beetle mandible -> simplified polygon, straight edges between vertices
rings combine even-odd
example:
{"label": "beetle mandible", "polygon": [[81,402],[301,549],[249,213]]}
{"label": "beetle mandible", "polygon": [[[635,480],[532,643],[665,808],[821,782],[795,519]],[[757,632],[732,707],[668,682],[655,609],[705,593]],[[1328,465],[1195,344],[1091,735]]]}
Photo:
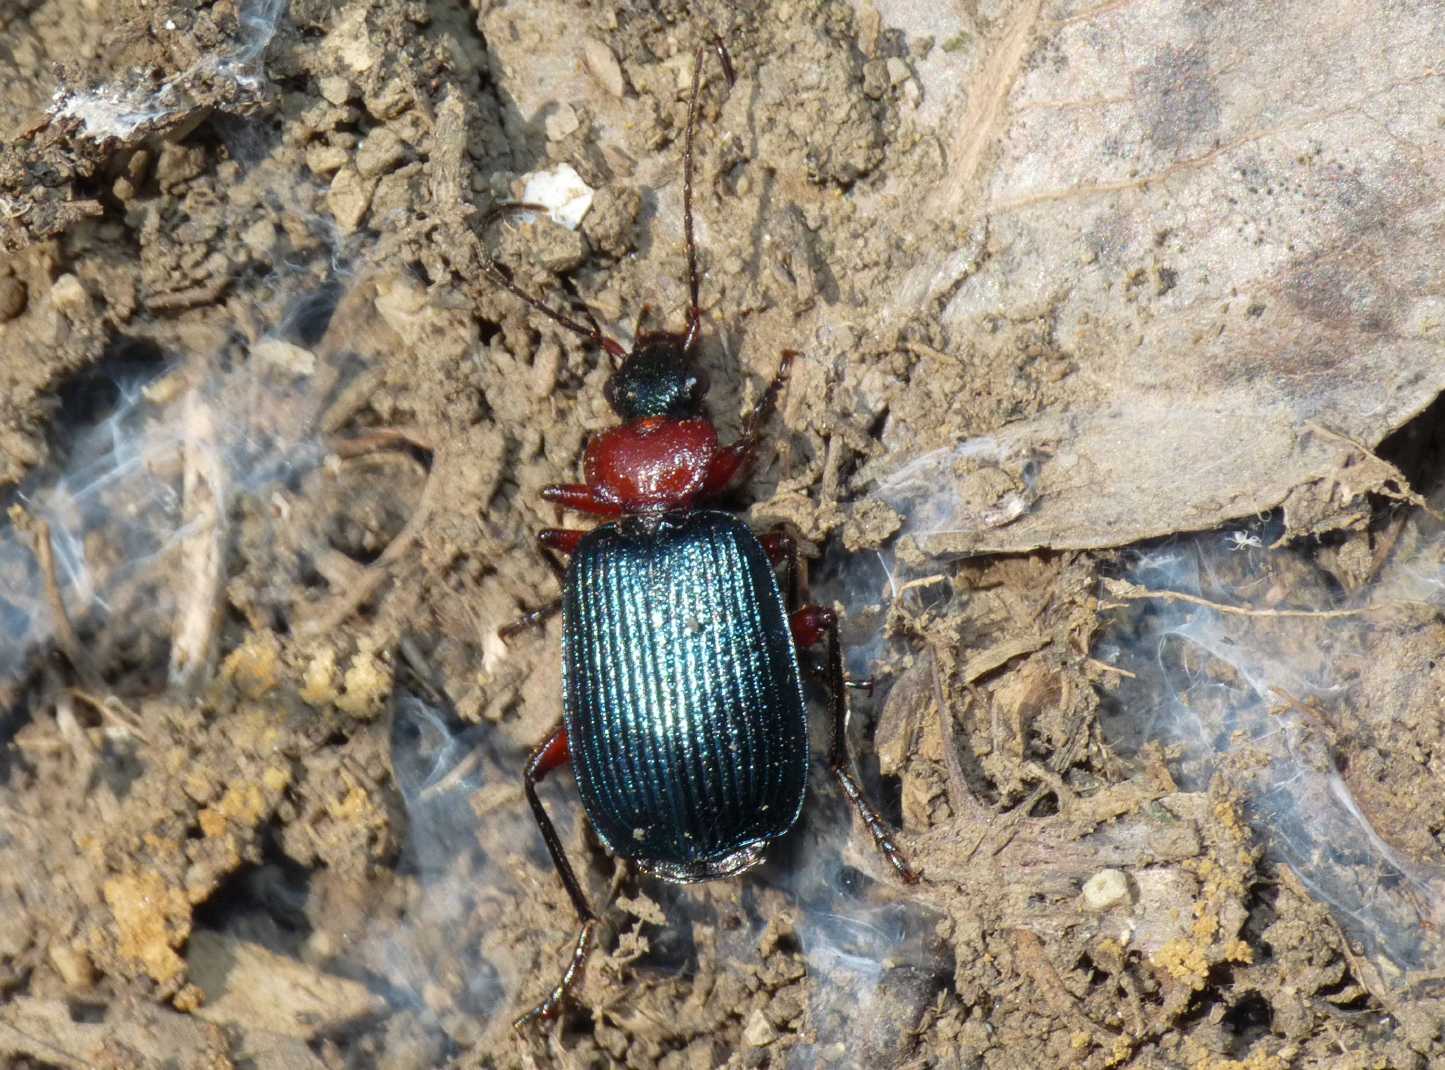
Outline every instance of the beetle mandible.
{"label": "beetle mandible", "polygon": [[[827,765],[878,846],[905,883],[918,879],[853,777],[846,741],[847,704],[837,617],[832,609],[801,602],[796,545],[784,532],[758,535],[731,513],[698,506],[730,489],[748,466],[797,353],[785,350],[777,372],[734,444],[723,446],[702,407],[708,379],[695,363],[701,335],[700,280],[693,226],[693,147],[706,45],[696,52],[684,147],[684,228],[690,304],[685,331],[643,331],[644,308],[630,352],[605,334],[584,306],[585,324],[554,310],[516,285],[498,265],[488,267],[493,282],[621,362],[605,384],[605,396],[622,423],[590,441],[584,455],[584,483],[547,486],[543,499],[606,521],[591,530],[545,529],[537,536],[543,555],[561,582],[562,596],[500,631],[504,640],[563,611],[563,717],[526,763],[523,787],[554,864],[582,923],[569,963],[549,995],[513,1023],[518,1029],[557,1015],[579,980],[599,925],[537,793],[536,784],[570,758],[584,811],[605,846],[644,872],[676,883],[734,876],[759,862],[767,845],[792,829],[802,808],[809,760],[809,736],[797,649],[824,643],[833,732]],[[729,86],[735,80],[730,58],[720,40],[714,45]],[[781,590],[774,568],[786,570]],[[570,558],[565,570],[553,553]]]}

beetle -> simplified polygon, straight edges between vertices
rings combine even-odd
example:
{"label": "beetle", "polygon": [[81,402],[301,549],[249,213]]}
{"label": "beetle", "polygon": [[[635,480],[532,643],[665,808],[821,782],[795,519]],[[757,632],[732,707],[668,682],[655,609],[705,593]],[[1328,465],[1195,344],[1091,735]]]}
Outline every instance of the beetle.
{"label": "beetle", "polygon": [[[621,424],[590,440],[584,453],[584,482],[544,487],[544,500],[605,521],[589,530],[548,528],[536,536],[543,556],[561,582],[562,596],[499,631],[506,640],[562,610],[563,717],[525,763],[524,791],[556,869],[582,924],[563,976],[543,1000],[513,1023],[518,1030],[558,1014],[579,981],[599,925],[536,789],[546,774],[571,761],[584,811],[603,845],[647,874],[680,884],[733,876],[760,862],[766,846],[789,831],[801,812],[811,754],[798,650],[824,643],[833,732],[827,767],[900,878],[911,884],[918,879],[852,774],[846,739],[847,702],[837,615],[831,608],[801,602],[796,543],[781,530],[759,535],[733,514],[704,504],[732,488],[749,464],[797,354],[788,350],[737,441],[724,446],[702,406],[708,380],[695,361],[701,336],[700,281],[693,225],[693,146],[706,45],[696,53],[684,146],[684,229],[690,302],[686,329],[644,332],[645,308],[630,352],[608,336],[584,308],[585,325],[527,293],[495,262],[487,268],[494,282],[568,330],[578,333],[620,362],[603,389]],[[730,58],[720,40],[714,45],[729,85],[735,80]]]}

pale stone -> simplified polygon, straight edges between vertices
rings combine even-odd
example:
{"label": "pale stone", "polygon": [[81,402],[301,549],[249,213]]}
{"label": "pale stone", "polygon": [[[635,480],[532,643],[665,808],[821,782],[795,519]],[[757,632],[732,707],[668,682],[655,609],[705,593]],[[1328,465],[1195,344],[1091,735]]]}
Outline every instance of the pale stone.
{"label": "pale stone", "polygon": [[1085,904],[1090,910],[1105,911],[1128,901],[1130,897],[1129,887],[1126,875],[1118,869],[1104,869],[1096,873],[1084,884],[1083,893]]}

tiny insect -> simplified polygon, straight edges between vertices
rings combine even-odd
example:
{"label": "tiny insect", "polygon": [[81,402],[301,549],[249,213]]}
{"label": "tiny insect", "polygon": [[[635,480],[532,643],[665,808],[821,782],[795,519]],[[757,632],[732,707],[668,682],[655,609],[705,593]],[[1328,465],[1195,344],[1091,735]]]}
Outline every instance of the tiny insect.
{"label": "tiny insect", "polygon": [[[535,788],[546,774],[571,760],[584,811],[603,845],[647,874],[680,884],[733,876],[759,863],[768,844],[790,831],[801,811],[811,757],[798,650],[826,643],[825,669],[833,731],[827,766],[899,877],[910,884],[918,879],[854,779],[846,743],[847,699],[837,615],[829,608],[802,602],[796,543],[781,530],[759,535],[730,512],[702,506],[735,486],[749,465],[797,354],[788,350],[736,442],[724,446],[702,406],[708,380],[695,361],[701,337],[700,281],[693,227],[693,147],[706,45],[697,50],[684,145],[684,230],[690,303],[685,331],[644,331],[645,307],[629,352],[604,333],[584,306],[580,323],[523,291],[499,265],[490,270],[494,282],[558,324],[582,336],[618,362],[603,391],[622,423],[594,438],[584,452],[584,483],[548,486],[543,499],[606,521],[589,530],[545,529],[536,536],[544,558],[561,581],[562,595],[500,631],[507,640],[561,610],[563,617],[563,708],[561,722],[531,754],[524,772],[524,792],[582,926],[561,979],[535,1007],[515,1020],[517,1030],[558,1015],[578,984],[599,924]],[[720,41],[714,46],[729,86],[735,80],[729,55]]]}
{"label": "tiny insect", "polygon": [[1226,545],[1233,551],[1238,552],[1244,550],[1263,548],[1263,543],[1261,537],[1243,530],[1236,530],[1228,533],[1226,537]]}

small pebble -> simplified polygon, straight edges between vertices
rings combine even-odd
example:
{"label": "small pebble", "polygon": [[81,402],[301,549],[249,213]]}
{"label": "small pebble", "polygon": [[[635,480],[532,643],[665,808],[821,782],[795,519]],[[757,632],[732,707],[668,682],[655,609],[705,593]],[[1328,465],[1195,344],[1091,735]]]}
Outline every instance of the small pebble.
{"label": "small pebble", "polygon": [[85,312],[89,306],[89,295],[80,281],[74,274],[63,274],[56,279],[51,289],[50,298],[53,307],[73,319]]}
{"label": "small pebble", "polygon": [[319,90],[324,99],[335,105],[343,105],[354,95],[354,89],[351,82],[343,76],[327,76],[319,79]]}
{"label": "small pebble", "polygon": [[357,152],[355,162],[358,171],[364,178],[377,176],[394,168],[405,156],[405,147],[398,135],[386,127],[380,127],[369,133]]}
{"label": "small pebble", "polygon": [[369,209],[374,188],[374,183],[362,177],[355,167],[349,164],[337,171],[327,194],[328,205],[340,229],[345,233],[354,232],[365,218]]}
{"label": "small pebble", "polygon": [[1104,869],[1095,874],[1084,884],[1083,893],[1085,904],[1090,910],[1105,911],[1128,901],[1130,897],[1128,881],[1124,873],[1116,869]]}
{"label": "small pebble", "polygon": [[581,124],[575,111],[570,104],[563,103],[547,116],[544,124],[547,138],[551,141],[561,140],[577,130]]}
{"label": "small pebble", "polygon": [[759,1048],[769,1045],[777,1038],[777,1031],[760,1009],[753,1011],[744,1030],[743,1039],[745,1044],[750,1047]]}
{"label": "small pebble", "polygon": [[54,943],[49,947],[49,955],[51,962],[67,987],[72,990],[88,989],[94,982],[94,973],[91,961],[84,950],[73,944]]}
{"label": "small pebble", "polygon": [[266,261],[274,251],[277,239],[277,231],[273,223],[267,219],[260,219],[250,226],[242,233],[242,241],[257,260]]}
{"label": "small pebble", "polygon": [[252,358],[271,368],[299,378],[311,375],[315,372],[317,362],[315,354],[311,351],[279,339],[264,339],[251,348]]}
{"label": "small pebble", "polygon": [[609,94],[617,98],[623,98],[625,87],[622,69],[614,53],[608,45],[598,40],[590,38],[584,42],[584,60],[589,71]]}

